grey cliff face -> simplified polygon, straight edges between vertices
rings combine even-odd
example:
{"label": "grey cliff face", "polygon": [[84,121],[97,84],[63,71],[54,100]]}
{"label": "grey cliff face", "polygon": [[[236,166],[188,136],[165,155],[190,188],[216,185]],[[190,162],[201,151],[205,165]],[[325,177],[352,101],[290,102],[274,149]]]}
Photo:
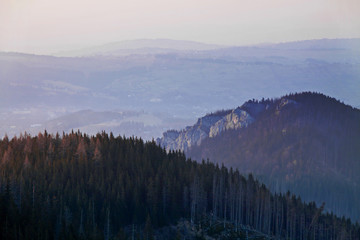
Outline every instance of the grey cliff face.
{"label": "grey cliff face", "polygon": [[[209,137],[214,137],[224,131],[234,129],[238,129],[249,126],[255,119],[246,111],[241,108],[243,107],[239,107],[230,111],[225,111],[207,115],[199,119],[195,125],[186,127],[186,128],[180,131],[170,130],[164,133],[162,138],[157,139],[157,143],[168,151],[173,150],[177,150],[186,151],[192,146],[196,145],[200,145],[203,140]],[[255,104],[252,106],[248,106],[249,109],[256,107],[256,113],[266,108],[264,107],[259,107]]]}
{"label": "grey cliff face", "polygon": [[170,130],[164,133],[162,138],[157,140],[158,144],[163,147],[168,151],[173,150],[180,150],[185,151],[193,145],[200,145],[201,141],[208,137],[211,127],[218,121],[222,119],[223,115],[217,115],[211,114],[198,119],[197,123],[195,125],[186,127],[184,130],[178,131],[174,130]]}
{"label": "grey cliff face", "polygon": [[246,127],[251,124],[254,120],[255,119],[249,115],[246,111],[239,109],[241,108],[237,108],[234,110],[229,114],[228,114],[218,121],[210,128],[209,137],[214,137],[222,132],[226,130],[237,129],[241,128]]}

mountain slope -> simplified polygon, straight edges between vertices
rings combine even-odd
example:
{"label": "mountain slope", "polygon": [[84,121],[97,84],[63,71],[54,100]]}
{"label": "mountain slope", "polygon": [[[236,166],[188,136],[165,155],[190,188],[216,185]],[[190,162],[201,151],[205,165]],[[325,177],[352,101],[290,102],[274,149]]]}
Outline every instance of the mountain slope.
{"label": "mountain slope", "polygon": [[[250,101],[244,104],[241,109],[248,112],[255,120],[246,128],[224,131],[214,137],[207,137],[202,139],[201,144],[193,144],[186,152],[188,156],[198,160],[209,159],[214,162],[221,163],[238,169],[242,172],[252,172],[270,186],[273,191],[282,192],[290,190],[307,201],[315,200],[318,204],[325,201],[327,210],[359,220],[360,212],[360,158],[360,114],[359,110],[343,104],[332,98],[320,94],[306,93],[289,95],[276,100]],[[263,109],[256,114],[253,109]]]}
{"label": "mountain slope", "polygon": [[[304,204],[300,198],[287,194],[283,195],[271,194],[269,190],[249,175],[247,179],[235,171],[207,162],[197,163],[188,159],[180,152],[167,153],[153,142],[144,143],[141,139],[115,137],[104,132],[90,137],[79,132],[53,136],[45,132],[33,137],[27,135],[17,138],[0,140],[0,239],[102,239],[106,240],[145,239],[205,239],[248,239],[266,239],[270,237],[278,239],[315,239],[319,240],[338,239],[347,239],[360,240],[360,228],[346,219],[327,214],[321,214],[322,207],[318,208],[314,203]],[[178,223],[175,230],[160,231],[162,227],[172,225]]]}

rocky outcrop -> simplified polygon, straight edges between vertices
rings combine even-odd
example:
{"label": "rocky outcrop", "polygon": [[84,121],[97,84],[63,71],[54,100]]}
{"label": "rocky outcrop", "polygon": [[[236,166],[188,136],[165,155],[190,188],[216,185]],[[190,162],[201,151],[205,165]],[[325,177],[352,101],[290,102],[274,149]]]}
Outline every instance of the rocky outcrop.
{"label": "rocky outcrop", "polygon": [[277,114],[285,107],[291,104],[299,104],[293,100],[284,97],[279,100],[278,105],[274,105],[274,102],[269,100],[256,101],[254,100],[246,102],[241,106],[232,110],[221,111],[209,114],[203,117],[199,118],[197,122],[193,126],[189,126],[180,131],[175,130],[171,130],[164,132],[162,138],[157,138],[157,143],[168,151],[173,150],[180,150],[185,152],[193,146],[200,145],[203,140],[210,137],[211,138],[216,136],[227,130],[234,130],[247,127],[254,122],[261,113],[268,110],[272,107],[276,108]]}
{"label": "rocky outcrop", "polygon": [[198,119],[197,123],[195,125],[186,127],[186,128],[180,131],[172,130],[167,131],[163,133],[163,137],[157,139],[158,144],[166,149],[167,151],[172,150],[180,150],[185,151],[193,145],[200,145],[201,141],[209,136],[210,129],[215,123],[223,118],[222,114],[217,113],[215,114],[210,114]]}
{"label": "rocky outcrop", "polygon": [[237,108],[230,113],[226,115],[220,120],[218,121],[210,128],[209,137],[214,137],[222,132],[226,130],[234,129],[238,129],[244,127],[246,127],[254,121],[254,118],[249,115],[246,111],[239,109],[241,108]]}
{"label": "rocky outcrop", "polygon": [[180,131],[172,130],[167,131],[163,133],[163,137],[157,139],[157,143],[168,151],[172,150],[176,150],[187,151],[191,146],[196,145],[200,145],[202,141],[206,138],[210,137],[214,137],[222,132],[226,130],[235,129],[246,127],[254,121],[254,118],[247,112],[239,107],[233,110],[223,111],[207,115],[199,119],[195,125],[186,127],[186,128]]}

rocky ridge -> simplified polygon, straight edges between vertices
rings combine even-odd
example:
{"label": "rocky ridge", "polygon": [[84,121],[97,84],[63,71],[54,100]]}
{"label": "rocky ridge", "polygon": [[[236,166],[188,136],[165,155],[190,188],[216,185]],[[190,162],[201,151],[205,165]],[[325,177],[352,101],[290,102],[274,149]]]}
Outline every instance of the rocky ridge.
{"label": "rocky ridge", "polygon": [[[169,130],[163,133],[162,137],[157,139],[157,143],[168,151],[173,150],[180,150],[185,152],[192,146],[199,146],[204,139],[208,138],[212,138],[227,130],[234,130],[247,127],[255,121],[258,115],[269,108],[270,101],[266,100],[259,101],[251,100],[245,103],[241,106],[231,110],[225,110],[212,113],[198,119],[196,123],[192,126],[188,126],[184,129],[179,131],[175,130]],[[287,105],[297,103],[294,101],[289,99],[283,98],[277,108],[280,110]]]}

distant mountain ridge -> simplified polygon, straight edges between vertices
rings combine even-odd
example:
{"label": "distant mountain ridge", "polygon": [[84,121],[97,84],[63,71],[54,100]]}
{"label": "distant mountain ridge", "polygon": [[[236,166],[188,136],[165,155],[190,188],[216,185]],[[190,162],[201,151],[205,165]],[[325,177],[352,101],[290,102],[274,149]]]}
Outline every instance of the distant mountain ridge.
{"label": "distant mountain ridge", "polygon": [[221,111],[220,117],[210,113],[205,118],[210,125],[201,126],[203,118],[199,119],[196,124],[179,132],[177,138],[170,139],[168,132],[157,142],[167,150],[184,150],[187,156],[199,161],[205,159],[234,168],[238,168],[240,172],[253,173],[268,185],[276,192],[284,192],[288,190],[300,195],[305,201],[315,201],[319,204],[326,202],[326,210],[350,217],[354,220],[360,220],[360,160],[360,110],[344,104],[334,99],[318,93],[305,92],[305,93],[287,95],[278,99],[257,101],[252,100],[237,108],[247,113],[253,120],[246,127],[221,129],[215,136],[211,136],[209,132],[202,131],[201,141],[196,141],[202,129],[217,128],[219,119],[227,119],[226,123],[230,125],[231,121],[227,116],[235,110]]}
{"label": "distant mountain ridge", "polygon": [[215,49],[224,48],[225,46],[218,45],[214,44],[209,44],[192,41],[179,40],[165,39],[137,39],[133,40],[128,40],[110,43],[98,46],[92,47],[77,50],[69,51],[65,51],[56,53],[53,55],[60,56],[66,56],[70,57],[77,56],[109,55],[116,55],[139,54],[159,54],[163,53],[196,50],[200,51],[205,50],[211,50]]}
{"label": "distant mountain ridge", "polygon": [[109,43],[97,46],[71,50],[67,51],[55,52],[53,55],[61,57],[79,57],[102,56],[122,56],[136,54],[142,55],[145,54],[156,54],[179,53],[189,51],[222,51],[223,48],[225,51],[233,49],[255,49],[300,50],[347,50],[360,49],[360,38],[355,38],[347,39],[317,39],[296,41],[275,43],[248,45],[225,45],[211,44],[193,41],[184,40],[162,39],[141,39],[127,40]]}
{"label": "distant mountain ridge", "polygon": [[329,39],[323,38],[325,39],[317,39],[309,40],[295,41],[264,45],[264,46],[269,47],[287,49],[320,49],[318,50],[325,49],[360,49],[360,38],[352,38],[348,39],[344,38],[338,39]]}

